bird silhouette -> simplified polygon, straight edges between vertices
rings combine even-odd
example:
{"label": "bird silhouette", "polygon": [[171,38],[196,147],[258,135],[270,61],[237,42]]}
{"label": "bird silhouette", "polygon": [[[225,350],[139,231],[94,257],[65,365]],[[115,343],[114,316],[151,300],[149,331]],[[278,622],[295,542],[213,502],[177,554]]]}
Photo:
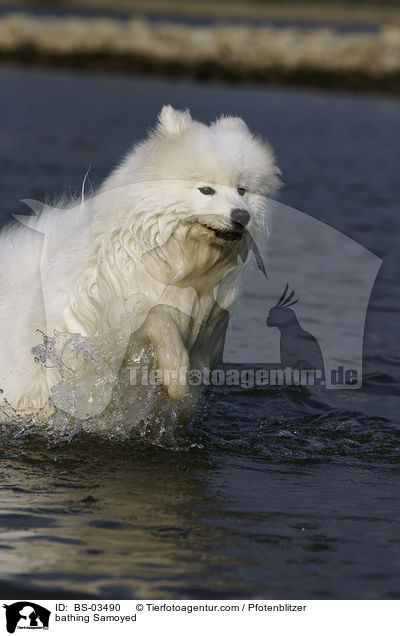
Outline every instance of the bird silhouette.
{"label": "bird silhouette", "polygon": [[297,303],[298,299],[292,300],[294,296],[294,290],[287,296],[290,285],[286,284],[285,290],[276,304],[269,312],[266,322],[267,326],[272,327],[277,327],[280,332],[280,348],[281,364],[285,367],[290,367],[294,369],[315,370],[324,370],[323,358],[320,346],[316,338],[310,333],[302,328],[299,322],[295,312],[291,307]]}

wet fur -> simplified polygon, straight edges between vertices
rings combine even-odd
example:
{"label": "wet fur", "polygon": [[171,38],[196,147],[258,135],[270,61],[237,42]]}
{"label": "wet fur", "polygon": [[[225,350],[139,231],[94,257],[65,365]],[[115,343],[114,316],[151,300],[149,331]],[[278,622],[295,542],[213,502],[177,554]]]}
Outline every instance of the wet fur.
{"label": "wet fur", "polygon": [[[0,236],[0,385],[9,404],[21,413],[33,413],[46,404],[54,386],[60,382],[60,369],[51,362],[49,352],[34,356],[32,350],[40,353],[44,334],[52,335],[55,329],[64,333],[78,333],[87,340],[119,331],[122,315],[132,315],[133,321],[125,349],[113,364],[126,367],[140,343],[150,344],[154,350],[157,369],[177,371],[216,365],[221,357],[227,321],[222,305],[230,306],[234,301],[238,286],[236,273],[230,276],[230,283],[223,291],[224,303],[216,303],[215,291],[222,279],[247,257],[252,236],[265,229],[266,197],[274,192],[278,184],[278,169],[270,146],[253,135],[240,118],[222,117],[209,126],[193,120],[188,111],[177,111],[167,105],[162,109],[157,125],[144,141],[135,146],[105,181],[96,196],[86,200],[52,207],[43,206],[39,215],[26,217],[4,229]],[[250,213],[249,232],[239,241],[219,241],[215,233],[231,229],[230,210],[241,207]],[[185,399],[187,386],[173,383],[165,388],[171,400],[178,401]],[[198,189],[203,186],[213,186],[216,195],[204,196]],[[247,194],[240,196],[237,187],[245,189]]]}

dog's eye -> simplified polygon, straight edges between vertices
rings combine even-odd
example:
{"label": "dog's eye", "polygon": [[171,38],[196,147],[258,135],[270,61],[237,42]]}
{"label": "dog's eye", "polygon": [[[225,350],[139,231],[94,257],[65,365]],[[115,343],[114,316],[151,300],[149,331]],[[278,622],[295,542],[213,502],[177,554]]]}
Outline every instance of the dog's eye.
{"label": "dog's eye", "polygon": [[204,195],[214,195],[216,191],[211,187],[207,186],[203,187],[198,188],[198,190]]}
{"label": "dog's eye", "polygon": [[244,196],[244,195],[246,191],[244,188],[239,187],[238,186],[237,191],[240,196]]}

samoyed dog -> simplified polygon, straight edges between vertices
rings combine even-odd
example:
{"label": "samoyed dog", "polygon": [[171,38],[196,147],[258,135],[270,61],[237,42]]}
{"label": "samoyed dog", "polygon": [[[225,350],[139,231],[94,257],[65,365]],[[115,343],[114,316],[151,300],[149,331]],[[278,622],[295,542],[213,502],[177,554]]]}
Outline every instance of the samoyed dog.
{"label": "samoyed dog", "polygon": [[[133,147],[92,198],[51,206],[29,202],[35,214],[20,217],[0,233],[0,386],[4,403],[12,414],[26,415],[56,407],[82,419],[101,413],[109,404],[116,381],[131,368],[139,369],[144,359],[156,373],[156,394],[176,405],[186,401],[190,392],[187,378],[190,371],[215,367],[221,359],[229,314],[237,294],[240,271],[255,249],[258,233],[266,231],[267,199],[279,185],[279,171],[270,144],[254,136],[241,118],[224,115],[208,126],[192,119],[190,113],[163,106],[156,125],[145,140]],[[124,389],[138,407],[142,396],[130,373]]]}

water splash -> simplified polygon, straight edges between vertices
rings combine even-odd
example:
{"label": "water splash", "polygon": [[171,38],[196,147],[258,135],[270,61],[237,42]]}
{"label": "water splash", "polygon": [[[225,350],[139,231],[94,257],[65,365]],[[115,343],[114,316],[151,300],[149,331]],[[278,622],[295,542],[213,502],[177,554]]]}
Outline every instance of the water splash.
{"label": "water splash", "polygon": [[[199,396],[199,388],[193,387],[182,402],[174,402],[162,386],[145,385],[141,381],[142,368],[151,369],[155,364],[154,350],[151,345],[138,347],[131,342],[127,353],[126,332],[122,329],[116,333],[88,338],[80,335],[54,331],[53,337],[42,333],[43,343],[34,348],[32,352],[37,363],[48,369],[57,370],[60,380],[51,390],[51,396],[45,405],[35,413],[28,414],[15,410],[4,397],[0,405],[0,419],[1,433],[17,440],[35,435],[42,436],[48,445],[70,442],[81,432],[97,435],[110,441],[123,441],[129,439],[144,440],[156,445],[177,446],[179,437],[194,414]],[[135,371],[136,384],[131,383],[132,371]],[[130,354],[131,349],[135,351],[135,355]]]}

